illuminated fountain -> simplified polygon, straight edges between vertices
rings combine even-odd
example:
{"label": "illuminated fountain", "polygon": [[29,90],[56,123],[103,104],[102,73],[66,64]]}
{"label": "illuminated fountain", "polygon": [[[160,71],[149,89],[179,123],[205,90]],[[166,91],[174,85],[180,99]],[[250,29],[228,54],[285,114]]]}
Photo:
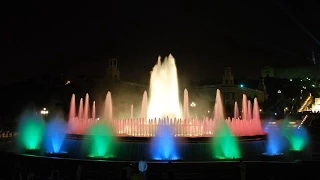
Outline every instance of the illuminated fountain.
{"label": "illuminated fountain", "polygon": [[18,131],[18,145],[19,145],[21,149],[29,151],[36,151],[40,149],[41,148],[41,144],[44,134],[45,125],[44,121],[41,117],[36,115],[32,113],[25,113],[21,118],[19,122]]}
{"label": "illuminated fountain", "polygon": [[161,119],[168,117],[180,119],[181,118],[181,110],[179,98],[179,91],[178,84],[177,69],[175,64],[175,60],[171,54],[170,54],[168,58],[165,58],[163,62],[161,62],[161,58],[159,56],[157,64],[154,67],[151,74],[150,81],[150,99],[147,111],[148,119],[160,118]]}
{"label": "illuminated fountain", "polygon": [[[189,118],[189,102],[188,91],[184,89],[183,106],[180,105],[178,84],[177,75],[177,69],[175,63],[175,59],[170,55],[161,62],[160,56],[151,74],[150,83],[150,88],[149,97],[147,91],[143,92],[140,118],[133,119],[132,115],[126,119],[113,119],[112,112],[112,100],[110,91],[107,93],[104,106],[104,112],[101,113],[102,117],[100,121],[106,122],[112,126],[116,136],[125,136],[148,137],[155,136],[157,128],[162,123],[171,126],[174,136],[179,137],[210,137],[214,136],[214,131],[216,125],[216,121],[221,120],[226,120],[225,122],[233,136],[247,136],[264,135],[262,128],[259,112],[258,100],[255,97],[253,104],[247,99],[246,95],[243,95],[242,106],[242,112],[240,117],[238,105],[235,103],[234,112],[234,118],[226,118],[219,114],[214,114],[214,118]],[[84,107],[82,97],[78,106],[78,116],[76,116],[76,110],[75,95],[72,95],[70,106],[69,121],[69,127],[68,132],[71,134],[84,134],[88,128],[97,121],[95,111],[95,104],[93,101],[92,110],[92,115],[90,119],[89,114],[89,95],[86,94]],[[222,109],[222,101],[219,97],[217,104],[220,104]],[[133,106],[131,106],[131,114],[133,110]],[[219,90],[216,91],[218,95]]]}
{"label": "illuminated fountain", "polygon": [[89,127],[95,123],[96,121],[95,116],[96,118],[95,102],[93,102],[92,108],[91,119],[89,116],[89,96],[87,93],[85,99],[85,105],[83,109],[83,99],[81,98],[80,100],[78,112],[78,116],[76,116],[76,108],[75,95],[73,94],[71,99],[70,106],[69,116],[68,127],[68,132],[72,134],[85,134]]}
{"label": "illuminated fountain", "polygon": [[173,135],[173,132],[171,127],[167,125],[159,125],[161,126],[157,129],[156,136],[152,139],[150,151],[152,159],[159,160],[177,160],[179,159],[177,149],[177,144],[176,140]]}
{"label": "illuminated fountain", "polygon": [[306,130],[303,126],[297,127],[299,128],[294,128],[290,127],[289,122],[286,118],[282,124],[281,129],[282,135],[286,137],[289,142],[290,146],[290,151],[303,151],[307,145],[308,141],[308,134]]}
{"label": "illuminated fountain", "polygon": [[66,154],[66,151],[63,151],[62,147],[65,139],[66,134],[65,133],[67,129],[67,126],[63,119],[57,117],[49,122],[46,126],[45,135],[45,143],[46,153],[49,155],[57,155]]}
{"label": "illuminated fountain", "polygon": [[237,159],[241,157],[240,154],[240,149],[238,144],[237,139],[232,133],[230,130],[230,128],[224,119],[224,116],[222,103],[221,98],[220,92],[218,89],[216,96],[216,102],[214,108],[215,121],[214,132],[215,136],[212,139],[212,146],[213,154],[212,154],[214,159]]}
{"label": "illuminated fountain", "polygon": [[107,123],[100,122],[95,124],[90,127],[87,134],[85,138],[85,146],[87,149],[87,153],[89,157],[97,159],[105,159],[114,158],[115,143],[114,142],[114,136],[111,129],[109,127]]}
{"label": "illuminated fountain", "polygon": [[269,128],[267,132],[268,133],[267,138],[267,142],[266,151],[264,154],[264,155],[269,156],[277,156],[281,155],[285,152],[286,148],[286,144],[287,144],[286,140],[281,133],[281,131],[277,128]]}

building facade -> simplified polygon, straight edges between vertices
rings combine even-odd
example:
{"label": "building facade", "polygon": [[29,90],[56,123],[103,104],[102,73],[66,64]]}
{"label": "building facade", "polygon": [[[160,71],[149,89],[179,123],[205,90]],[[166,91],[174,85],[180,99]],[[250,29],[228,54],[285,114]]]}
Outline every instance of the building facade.
{"label": "building facade", "polygon": [[261,71],[261,77],[265,78],[266,77],[270,77],[284,79],[294,79],[298,78],[302,79],[309,78],[318,78],[319,76],[319,65],[311,65],[309,66],[300,66],[292,67],[276,68],[268,66],[265,66]]}
{"label": "building facade", "polygon": [[255,89],[246,87],[239,85],[234,84],[234,79],[233,75],[231,71],[231,67],[226,67],[225,72],[223,76],[221,84],[212,85],[208,85],[197,87],[192,88],[191,93],[191,101],[194,97],[194,101],[198,101],[204,104],[207,104],[208,108],[214,104],[216,96],[217,89],[219,89],[221,93],[222,99],[226,106],[233,107],[235,102],[239,102],[238,103],[239,108],[241,108],[243,95],[244,93],[248,98],[248,100],[252,100],[256,97],[260,105],[267,100],[268,96],[266,92],[266,87],[265,87],[263,78],[260,78],[259,83],[259,89]]}

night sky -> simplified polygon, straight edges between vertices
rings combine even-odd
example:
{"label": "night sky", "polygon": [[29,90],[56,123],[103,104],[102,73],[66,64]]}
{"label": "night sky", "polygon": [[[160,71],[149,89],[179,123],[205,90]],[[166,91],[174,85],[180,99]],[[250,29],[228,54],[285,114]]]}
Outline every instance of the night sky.
{"label": "night sky", "polygon": [[[119,57],[119,65],[122,77],[129,80],[138,81],[142,79],[148,79],[149,73],[156,61],[158,55],[165,56],[171,52],[176,59],[179,74],[191,80],[214,79],[220,79],[223,72],[223,66],[232,66],[236,77],[258,78],[261,66],[272,65],[278,64],[287,65],[306,64],[312,62],[306,58],[311,56],[312,50],[319,53],[319,45],[315,40],[320,37],[319,5],[315,1],[302,1],[293,5],[291,1],[267,1],[227,1],[219,2],[203,1],[196,1],[189,3],[182,1],[155,3],[157,1],[114,1],[107,1],[103,4],[96,4],[92,1],[82,4],[55,3],[49,4],[47,0],[33,4],[13,2],[4,6],[4,25],[2,25],[1,42],[4,51],[1,58],[3,63],[0,70],[0,83],[5,84],[37,77],[44,73],[54,74],[62,73],[71,78],[81,75],[92,76],[103,75],[106,67],[108,58],[113,57]],[[315,37],[310,36],[307,31]]]}

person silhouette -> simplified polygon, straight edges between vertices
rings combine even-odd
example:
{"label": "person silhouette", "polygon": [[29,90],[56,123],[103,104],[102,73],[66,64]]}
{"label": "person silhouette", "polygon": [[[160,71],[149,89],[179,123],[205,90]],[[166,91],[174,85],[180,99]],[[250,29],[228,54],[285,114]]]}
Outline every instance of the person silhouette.
{"label": "person silhouette", "polygon": [[240,171],[241,180],[245,180],[246,176],[246,166],[242,158],[241,158],[239,163],[238,166],[238,167]]}
{"label": "person silhouette", "polygon": [[139,161],[138,166],[138,170],[139,170],[141,175],[142,175],[143,180],[145,180],[146,176],[146,172],[148,167],[147,162],[146,162],[144,157],[141,157],[143,158]]}
{"label": "person silhouette", "polygon": [[76,174],[77,180],[82,180],[86,179],[85,175],[86,177],[86,171],[85,167],[81,164],[80,164],[77,169],[77,170]]}

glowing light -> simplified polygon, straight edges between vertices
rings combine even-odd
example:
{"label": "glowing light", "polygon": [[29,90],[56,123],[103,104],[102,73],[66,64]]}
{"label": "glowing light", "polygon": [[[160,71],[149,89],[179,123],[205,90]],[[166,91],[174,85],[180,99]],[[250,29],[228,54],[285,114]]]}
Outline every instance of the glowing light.
{"label": "glowing light", "polygon": [[305,129],[301,127],[298,129],[294,129],[291,136],[290,141],[291,146],[291,150],[296,151],[302,151],[305,147],[307,144],[307,133]]}
{"label": "glowing light", "polygon": [[66,85],[71,83],[72,82],[68,80],[65,84]]}
{"label": "glowing light", "polygon": [[43,138],[44,132],[44,121],[39,117],[31,114],[27,114],[22,117],[22,118],[19,123],[19,127],[18,132],[19,136],[18,137],[19,144],[25,149],[32,150],[38,149],[40,148],[40,144]]}
{"label": "glowing light", "polygon": [[171,127],[167,125],[163,125],[159,127],[156,133],[156,136],[152,139],[151,148],[151,155],[153,159],[158,160],[175,160],[179,159],[177,151],[177,144],[175,141],[175,139],[172,134],[173,134]]}
{"label": "glowing light", "polygon": [[270,127],[272,128],[268,128],[267,133],[268,133],[267,140],[266,152],[265,155],[272,156],[283,154],[283,153],[285,149],[286,139],[282,137],[281,131],[274,127]]}
{"label": "glowing light", "polygon": [[282,134],[289,140],[290,148],[290,150],[295,151],[302,151],[306,146],[308,142],[308,136],[307,132],[303,127],[297,128],[292,128],[289,126],[289,122],[286,120],[285,120],[282,125],[281,130],[282,130]]}
{"label": "glowing light", "polygon": [[196,105],[197,104],[193,102],[189,105],[192,107],[195,107]]}
{"label": "glowing light", "polygon": [[61,150],[65,137],[65,133],[67,129],[67,126],[63,119],[57,118],[48,123],[46,128],[45,143],[47,152],[52,153],[57,153],[61,152]]}
{"label": "glowing light", "polygon": [[304,123],[308,116],[307,114],[303,119],[298,127],[299,130],[300,128]]}
{"label": "glowing light", "polygon": [[45,115],[49,114],[49,112],[46,108],[42,108],[44,109],[40,111],[40,114]]}
{"label": "glowing light", "polygon": [[115,145],[114,144],[113,134],[110,128],[104,123],[99,123],[102,121],[98,121],[100,122],[95,124],[89,129],[88,134],[88,136],[86,136],[85,141],[88,144],[84,147],[88,147],[88,151],[89,155],[87,156],[94,158],[109,158],[114,157],[113,153]]}
{"label": "glowing light", "polygon": [[282,93],[281,90],[278,90],[277,93],[280,94]]}
{"label": "glowing light", "polygon": [[159,56],[157,64],[153,68],[151,73],[150,84],[150,90],[149,95],[150,95],[147,114],[147,119],[160,118],[170,117],[172,118],[176,117],[177,118],[181,118],[181,111],[179,97],[178,81],[177,74],[177,70],[174,57],[170,54],[169,56],[165,58],[163,62],[161,62],[161,58]]}
{"label": "glowing light", "polygon": [[[299,112],[303,112],[306,108],[312,101],[312,98],[311,93],[306,100],[305,100],[303,104],[298,111]],[[314,106],[311,108],[314,109]],[[317,102],[317,97],[316,100]]]}
{"label": "glowing light", "polygon": [[243,88],[245,86],[242,84],[240,84],[240,87]]}
{"label": "glowing light", "polygon": [[227,124],[223,121],[221,121],[217,127],[216,130],[216,136],[212,139],[213,157],[213,158],[220,159],[236,159],[241,157],[240,152],[239,146],[237,141],[236,137],[233,136]]}

